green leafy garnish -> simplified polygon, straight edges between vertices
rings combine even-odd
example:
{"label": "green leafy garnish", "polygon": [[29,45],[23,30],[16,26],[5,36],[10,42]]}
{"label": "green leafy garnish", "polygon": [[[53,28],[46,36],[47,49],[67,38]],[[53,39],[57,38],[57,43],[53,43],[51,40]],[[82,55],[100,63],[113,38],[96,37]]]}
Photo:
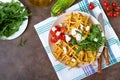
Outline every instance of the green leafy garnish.
{"label": "green leafy garnish", "polygon": [[79,32],[81,31],[76,30],[76,34],[77,33],[83,36],[84,36],[84,33]]}
{"label": "green leafy garnish", "polygon": [[25,39],[21,38],[19,43],[18,45],[19,47],[22,46],[20,47],[24,46],[27,41],[27,39]]}
{"label": "green leafy garnish", "polygon": [[80,45],[76,51],[77,55],[82,49],[82,47]]}
{"label": "green leafy garnish", "polygon": [[[90,32],[90,36],[89,34],[88,36],[85,40],[81,41],[78,45],[79,45],[79,47],[76,52],[77,53],[81,52],[80,51],[80,50],[84,50],[97,51],[99,47],[103,45],[105,41],[105,37],[103,35],[102,37],[102,32],[101,28],[97,25],[93,25]],[[98,41],[94,41],[94,40],[96,37]]]}
{"label": "green leafy garnish", "polygon": [[71,39],[71,43],[72,45],[76,45],[77,43],[76,39],[72,37]]}
{"label": "green leafy garnish", "polygon": [[23,21],[27,19],[26,16],[27,18],[28,14],[26,9],[23,5],[22,7],[20,2],[16,2],[13,0],[10,2],[5,2],[5,3],[1,1],[0,2],[0,38],[3,36],[9,37],[10,36],[19,30],[20,25],[24,22]]}

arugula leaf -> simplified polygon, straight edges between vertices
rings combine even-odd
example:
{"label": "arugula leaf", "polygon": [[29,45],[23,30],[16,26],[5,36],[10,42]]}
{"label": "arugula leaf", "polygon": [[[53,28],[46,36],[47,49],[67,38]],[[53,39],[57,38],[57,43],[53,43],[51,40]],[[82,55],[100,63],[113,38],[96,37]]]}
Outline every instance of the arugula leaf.
{"label": "arugula leaf", "polygon": [[[101,28],[97,25],[93,25],[91,31],[89,36],[88,34],[88,36],[85,40],[81,41],[78,45],[79,47],[77,51],[75,52],[78,53],[79,53],[80,50],[84,50],[97,51],[99,47],[103,45],[105,41],[105,37],[102,36],[102,32]],[[98,40],[96,43],[94,40],[96,37]]]}
{"label": "arugula leaf", "polygon": [[77,33],[83,36],[84,36],[84,33],[79,32],[81,31],[76,30],[76,34]]}
{"label": "arugula leaf", "polygon": [[82,49],[82,46],[79,46],[77,50],[76,51],[77,55]]}
{"label": "arugula leaf", "polygon": [[20,47],[24,46],[27,41],[27,39],[25,39],[21,38],[19,43],[18,46],[22,46]]}
{"label": "arugula leaf", "polygon": [[76,39],[72,37],[71,40],[71,44],[73,45],[77,44],[77,43]]}

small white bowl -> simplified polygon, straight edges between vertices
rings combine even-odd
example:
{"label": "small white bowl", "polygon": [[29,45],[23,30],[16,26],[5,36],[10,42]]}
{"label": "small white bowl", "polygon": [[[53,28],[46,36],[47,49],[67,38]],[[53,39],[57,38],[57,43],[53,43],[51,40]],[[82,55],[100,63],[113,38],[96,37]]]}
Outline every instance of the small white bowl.
{"label": "small white bowl", "polygon": [[[0,38],[2,40],[12,40],[20,36],[21,34],[22,36],[22,33],[26,30],[28,23],[28,16],[26,16],[27,19],[23,21],[22,25],[19,27],[19,30],[10,36],[9,37],[3,36]],[[12,0],[0,0],[0,1],[5,2],[11,2]],[[16,1],[21,3],[21,6],[25,6],[18,0],[13,0]]]}

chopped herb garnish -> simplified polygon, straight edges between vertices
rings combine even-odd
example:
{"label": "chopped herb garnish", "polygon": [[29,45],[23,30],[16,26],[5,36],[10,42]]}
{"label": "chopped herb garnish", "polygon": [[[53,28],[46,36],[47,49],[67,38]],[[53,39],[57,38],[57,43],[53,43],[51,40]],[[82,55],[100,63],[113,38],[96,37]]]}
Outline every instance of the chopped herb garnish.
{"label": "chopped herb garnish", "polygon": [[83,36],[84,36],[84,33],[79,32],[81,31],[76,30],[76,34],[77,33]]}
{"label": "chopped herb garnish", "polygon": [[21,38],[19,43],[18,46],[22,46],[20,47],[24,46],[27,41],[27,39],[25,39]]}
{"label": "chopped herb garnish", "polygon": [[77,55],[82,49],[82,47],[80,45],[76,51]]}
{"label": "chopped herb garnish", "polygon": [[72,37],[71,39],[71,43],[72,45],[76,45],[77,43],[76,39]]}

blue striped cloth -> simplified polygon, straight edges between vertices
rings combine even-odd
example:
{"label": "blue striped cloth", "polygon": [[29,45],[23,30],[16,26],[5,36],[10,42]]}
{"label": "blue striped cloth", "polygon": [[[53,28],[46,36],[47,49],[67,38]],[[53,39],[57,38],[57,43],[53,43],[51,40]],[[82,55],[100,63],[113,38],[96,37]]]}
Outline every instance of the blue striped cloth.
{"label": "blue striped cloth", "polygon": [[[97,67],[98,67],[97,65],[95,66],[91,65],[91,64],[87,66],[80,68],[74,68],[70,70],[67,69],[70,67],[65,66],[58,61],[56,61],[56,60],[52,54],[50,48],[48,44],[48,39],[49,31],[52,25],[55,21],[58,18],[56,17],[51,17],[35,25],[35,29],[43,45],[50,60],[52,64],[59,79],[60,80],[80,80],[86,77],[95,73],[96,71],[97,73]],[[98,15],[101,13],[103,14],[104,20],[105,34],[107,41],[107,45],[109,50],[110,64],[111,65],[107,66],[106,67],[105,60],[103,60],[102,68],[105,68],[117,63],[120,62],[120,42],[110,23],[103,10],[98,0],[82,0],[82,1],[74,5],[68,9],[67,8],[66,12],[73,11],[81,11],[86,12],[92,15],[97,19]],[[95,4],[95,10],[94,8],[91,12],[88,8],[88,4],[91,2]],[[97,64],[97,62],[95,63]]]}

